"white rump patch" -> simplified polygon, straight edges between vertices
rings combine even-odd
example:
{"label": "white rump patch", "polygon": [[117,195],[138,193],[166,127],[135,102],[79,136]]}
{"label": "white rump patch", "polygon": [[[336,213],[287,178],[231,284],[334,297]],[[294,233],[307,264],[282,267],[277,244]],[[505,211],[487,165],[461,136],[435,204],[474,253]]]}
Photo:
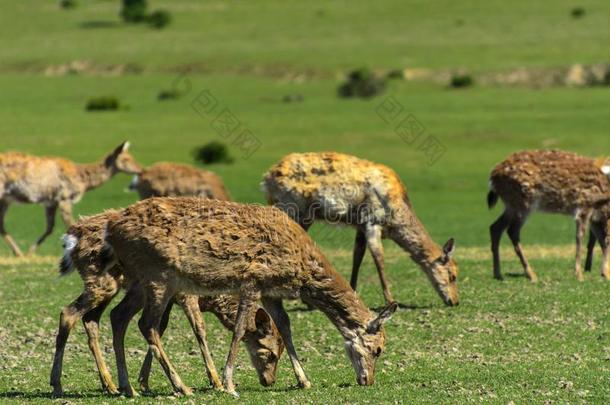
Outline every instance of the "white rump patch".
{"label": "white rump patch", "polygon": [[610,165],[605,165],[601,167],[601,170],[605,175],[610,176]]}
{"label": "white rump patch", "polygon": [[77,244],[79,239],[74,236],[69,234],[63,234],[62,239],[64,249],[64,253],[63,257],[62,264],[63,269],[62,274],[67,274],[72,268],[72,260],[71,255]]}

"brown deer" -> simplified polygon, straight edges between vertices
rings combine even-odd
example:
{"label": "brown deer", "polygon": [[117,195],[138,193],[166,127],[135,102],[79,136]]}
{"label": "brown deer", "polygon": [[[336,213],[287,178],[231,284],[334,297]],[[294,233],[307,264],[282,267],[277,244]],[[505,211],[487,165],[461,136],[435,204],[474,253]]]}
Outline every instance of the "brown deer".
{"label": "brown deer", "polygon": [[[89,347],[94,357],[103,389],[110,393],[122,392],[129,396],[137,395],[129,382],[123,346],[123,340],[129,320],[144,306],[144,294],[137,285],[126,278],[120,265],[105,269],[101,265],[101,254],[104,244],[104,233],[109,219],[117,211],[110,211],[83,219],[69,228],[64,238],[65,251],[60,268],[61,274],[65,275],[77,269],[84,283],[84,292],[61,312],[54,359],[50,382],[55,396],[61,396],[63,392],[61,382],[63,356],[69,333],[77,321],[82,318],[88,338]],[[283,343],[277,330],[264,310],[258,306],[247,317],[247,325],[244,339],[253,364],[258,373],[261,384],[266,386],[275,383],[277,364],[283,350]],[[209,353],[205,339],[205,329],[199,311],[213,312],[227,329],[233,330],[237,308],[237,298],[228,296],[204,297],[198,299],[179,295],[176,300],[183,308],[196,335],[208,369],[208,377],[215,388],[222,387]],[[100,317],[109,303],[122,289],[129,289],[123,301],[112,310],[113,338],[119,372],[119,390],[113,383],[99,346],[98,338]],[[152,353],[148,353],[140,374],[140,387],[147,392]],[[170,310],[170,306],[164,314],[160,334],[166,328]]]}
{"label": "brown deer", "polygon": [[141,199],[153,197],[190,196],[197,196],[222,200],[232,200],[220,177],[210,171],[198,169],[187,165],[174,163],[161,162],[153,165],[142,170],[140,174],[135,175],[129,187],[130,190],[137,191]]}
{"label": "brown deer", "polygon": [[356,228],[351,285],[356,290],[359,269],[367,246],[373,257],[387,303],[394,301],[384,272],[384,258],[382,238],[390,238],[409,254],[424,272],[446,305],[455,305],[459,303],[457,283],[458,266],[452,258],[455,246],[452,238],[442,248],[433,241],[415,214],[405,187],[395,172],[386,166],[339,153],[328,152],[324,153],[296,153],[287,155],[266,173],[261,185],[270,203],[280,208],[307,230],[314,220],[318,219],[333,223],[352,225]]}
{"label": "brown deer", "polygon": [[63,221],[68,228],[72,223],[72,206],[81,199],[85,192],[100,186],[109,180],[118,172],[137,174],[141,168],[128,152],[129,142],[124,142],[100,162],[91,164],[78,164],[65,159],[53,157],[40,157],[11,152],[0,154],[0,233],[16,256],[23,256],[17,244],[6,230],[4,219],[11,202],[41,204],[45,206],[47,228],[30,249],[30,253],[34,252],[52,232],[54,228],[56,212],[58,207]]}
{"label": "brown deer", "polygon": [[573,153],[554,150],[522,151],[511,155],[493,169],[490,179],[490,191],[488,195],[488,205],[492,209],[500,198],[505,204],[505,211],[490,228],[494,275],[496,279],[502,280],[499,250],[501,236],[505,230],[513,244],[516,253],[521,262],[527,277],[534,282],[538,279],[526,258],[520,242],[520,232],[530,214],[537,211],[569,215],[575,218],[577,227],[576,238],[576,253],[575,274],[578,280],[582,280],[581,258],[582,244],[585,232],[597,203],[610,196],[610,184],[607,177],[608,167],[602,166],[594,160]]}
{"label": "brown deer", "polygon": [[108,267],[119,261],[130,278],[140,280],[146,290],[146,305],[138,326],[163,368],[175,391],[186,394],[191,392],[182,382],[162,347],[159,331],[160,322],[168,302],[177,293],[204,295],[239,294],[239,304],[233,338],[223,375],[223,383],[227,391],[237,396],[233,380],[233,370],[239,343],[245,330],[245,316],[259,299],[277,326],[284,342],[300,387],[307,388],[311,386],[298,359],[292,340],[290,322],[282,303],[283,298],[295,299],[299,298],[325,313],[343,336],[347,351],[357,375],[357,382],[362,385],[373,385],[375,364],[384,349],[385,339],[383,324],[398,307],[393,303],[377,315],[373,314],[327,260],[305,231],[282,212],[274,208],[195,198],[153,198],[136,203],[109,220],[106,237],[107,245],[106,257]]}

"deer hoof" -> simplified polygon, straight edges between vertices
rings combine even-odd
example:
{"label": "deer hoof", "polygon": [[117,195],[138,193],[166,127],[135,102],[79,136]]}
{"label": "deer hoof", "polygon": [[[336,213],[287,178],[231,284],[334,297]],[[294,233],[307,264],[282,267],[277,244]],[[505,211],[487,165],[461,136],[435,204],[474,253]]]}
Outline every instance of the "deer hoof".
{"label": "deer hoof", "polygon": [[124,387],[119,389],[120,393],[127,397],[132,398],[138,397],[139,395],[136,391],[132,386],[127,386],[129,387]]}
{"label": "deer hoof", "polygon": [[58,397],[62,397],[64,394],[63,389],[60,387],[54,387],[53,389],[52,396],[57,398]]}
{"label": "deer hoof", "polygon": [[312,388],[312,386],[311,382],[306,380],[307,381],[301,382],[299,382],[298,387],[302,389],[308,389]]}

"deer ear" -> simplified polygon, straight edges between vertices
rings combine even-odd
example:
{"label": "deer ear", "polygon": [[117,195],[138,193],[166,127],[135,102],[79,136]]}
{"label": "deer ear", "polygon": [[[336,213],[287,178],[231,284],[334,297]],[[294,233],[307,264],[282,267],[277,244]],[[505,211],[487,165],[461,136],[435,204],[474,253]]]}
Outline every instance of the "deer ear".
{"label": "deer ear", "polygon": [[387,322],[397,310],[398,306],[397,302],[393,302],[381,311],[379,315],[370,322],[366,329],[368,333],[375,333],[379,331],[385,322]]}
{"label": "deer ear", "polygon": [[256,311],[255,318],[255,323],[257,331],[264,335],[271,333],[272,329],[272,322],[270,317],[264,309],[260,308]]}
{"label": "deer ear", "polygon": [[114,150],[113,155],[116,156],[120,155],[120,154],[128,151],[130,144],[128,141],[126,141],[121,144]]}
{"label": "deer ear", "polygon": [[450,238],[443,247],[443,262],[448,262],[453,256],[455,252],[455,242],[454,238]]}

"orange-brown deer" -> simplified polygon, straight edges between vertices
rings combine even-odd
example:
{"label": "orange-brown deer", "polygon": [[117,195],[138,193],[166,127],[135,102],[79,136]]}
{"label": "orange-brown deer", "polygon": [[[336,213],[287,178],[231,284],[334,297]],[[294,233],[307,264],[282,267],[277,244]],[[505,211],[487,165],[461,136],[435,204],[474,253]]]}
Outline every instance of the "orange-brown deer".
{"label": "orange-brown deer", "polygon": [[53,157],[40,157],[11,152],[0,154],[0,233],[16,256],[21,256],[22,252],[5,227],[5,216],[11,202],[41,204],[45,206],[46,218],[46,229],[30,249],[30,253],[34,252],[52,232],[54,228],[56,212],[58,207],[63,221],[67,227],[73,223],[72,206],[81,199],[85,192],[100,186],[109,180],[118,172],[137,174],[141,168],[128,152],[129,142],[124,142],[100,162],[92,164],[78,164],[65,159]]}
{"label": "orange-brown deer", "polygon": [[221,200],[231,200],[230,196],[220,177],[211,171],[198,169],[187,165],[174,163],[161,162],[143,169],[140,174],[135,175],[129,187],[133,191],[137,191],[141,199],[153,197],[192,196],[197,196],[207,198],[213,198]]}
{"label": "orange-brown deer", "polygon": [[[610,167],[585,157],[573,153],[554,150],[522,151],[511,155],[493,169],[490,179],[490,191],[488,195],[488,205],[492,209],[500,198],[505,204],[505,211],[490,228],[494,275],[496,279],[502,280],[499,248],[502,235],[506,230],[526,275],[534,283],[538,278],[526,258],[520,242],[520,232],[530,214],[537,211],[569,215],[575,218],[577,227],[576,238],[576,261],[574,271],[578,281],[583,279],[581,260],[583,238],[597,204],[610,196],[610,183],[607,176]],[[593,244],[596,238],[592,237]]]}
{"label": "orange-brown deer", "polygon": [[357,382],[362,385],[373,385],[375,364],[385,345],[384,323],[397,308],[397,304],[391,304],[378,315],[373,314],[327,260],[304,230],[281,211],[273,208],[194,198],[152,198],[135,204],[109,220],[106,237],[108,265],[120,262],[131,279],[139,279],[146,291],[146,305],[139,323],[141,331],[177,392],[187,394],[191,391],[184,385],[162,347],[158,327],[168,302],[178,293],[204,295],[239,294],[239,304],[233,338],[223,375],[223,383],[227,391],[237,396],[233,380],[233,370],[239,343],[245,330],[245,316],[259,299],[277,326],[286,346],[299,386],[305,388],[311,386],[299,361],[292,340],[289,318],[282,304],[284,298],[294,299],[299,298],[325,313],[343,336],[347,351],[357,375]]}
{"label": "orange-brown deer", "polygon": [[373,257],[387,303],[394,301],[384,271],[384,258],[382,238],[390,238],[406,251],[425,273],[446,305],[455,305],[459,303],[457,283],[458,266],[452,258],[454,251],[454,242],[452,238],[442,248],[433,241],[415,214],[405,187],[395,172],[386,166],[347,155],[332,153],[308,153],[287,155],[267,172],[261,185],[270,203],[283,210],[306,230],[316,219],[355,226],[356,230],[351,281],[352,288],[356,290],[359,269],[367,246]]}
{"label": "orange-brown deer", "polygon": [[[111,394],[121,392],[128,396],[135,396],[136,392],[130,384],[126,366],[123,342],[129,320],[144,306],[144,294],[137,284],[126,278],[120,265],[105,269],[101,263],[101,254],[104,244],[104,234],[109,218],[118,212],[109,211],[104,213],[82,219],[70,227],[64,237],[65,252],[60,267],[61,274],[66,275],[76,268],[84,283],[84,290],[76,300],[62,310],[56,342],[56,348],[50,381],[55,396],[63,395],[61,381],[63,356],[69,333],[77,321],[82,318],[88,338],[89,347],[94,357],[103,389]],[[270,385],[275,382],[277,364],[283,350],[283,343],[279,334],[266,312],[261,307],[255,307],[247,317],[246,331],[243,338],[262,385]],[[205,338],[205,329],[199,311],[213,312],[227,329],[233,330],[237,309],[237,298],[222,296],[195,298],[191,296],[179,296],[175,299],[183,308],[198,340],[211,384],[215,388],[222,388],[221,383],[208,350]],[[114,345],[116,354],[119,379],[119,389],[114,385],[100,349],[98,339],[99,321],[106,307],[121,289],[128,289],[127,295],[111,312]],[[149,351],[142,368],[139,379],[141,389],[147,392],[152,355]],[[161,335],[167,326],[170,309],[169,305],[162,319]]]}

